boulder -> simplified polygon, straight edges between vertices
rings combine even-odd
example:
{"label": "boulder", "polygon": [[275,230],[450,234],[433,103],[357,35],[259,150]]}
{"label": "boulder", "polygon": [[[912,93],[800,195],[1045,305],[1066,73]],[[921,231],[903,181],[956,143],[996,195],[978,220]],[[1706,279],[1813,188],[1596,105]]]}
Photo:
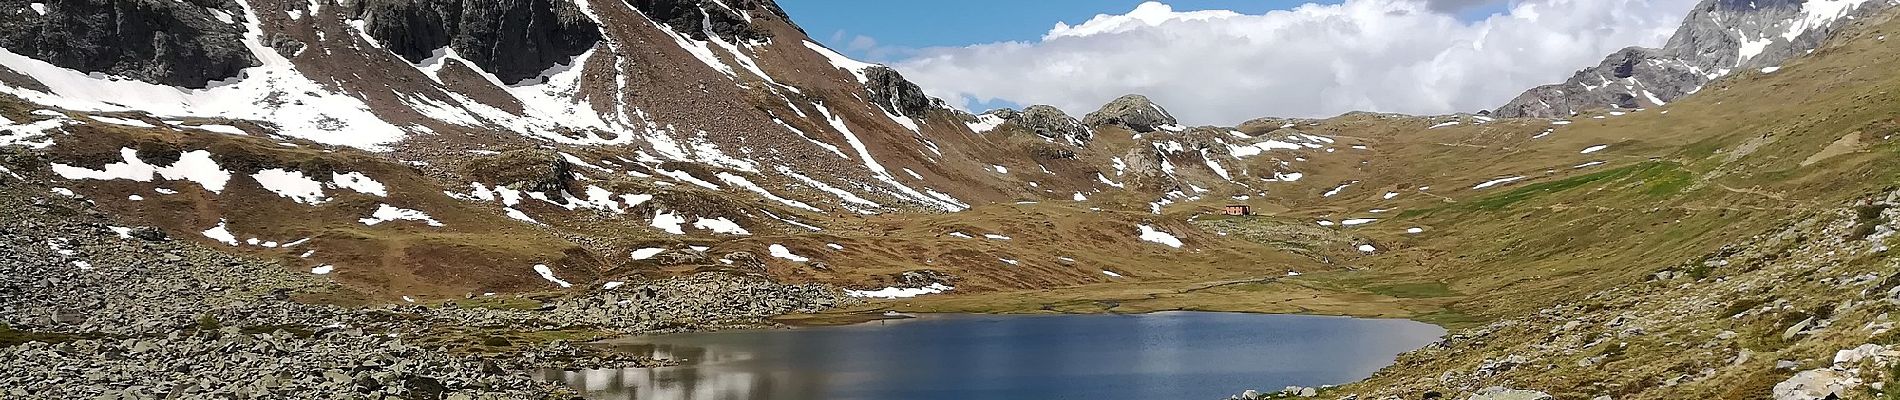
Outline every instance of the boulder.
{"label": "boulder", "polygon": [[1553,396],[1543,392],[1537,391],[1512,389],[1500,386],[1494,386],[1482,389],[1473,394],[1468,400],[1553,400]]}
{"label": "boulder", "polygon": [[1863,382],[1852,372],[1827,369],[1814,369],[1800,372],[1788,379],[1775,385],[1772,390],[1773,400],[1815,400],[1844,398],[1849,390],[1860,386]]}
{"label": "boulder", "polygon": [[167,236],[163,230],[154,227],[146,226],[141,226],[130,230],[126,235],[146,241],[156,242],[165,240]]}

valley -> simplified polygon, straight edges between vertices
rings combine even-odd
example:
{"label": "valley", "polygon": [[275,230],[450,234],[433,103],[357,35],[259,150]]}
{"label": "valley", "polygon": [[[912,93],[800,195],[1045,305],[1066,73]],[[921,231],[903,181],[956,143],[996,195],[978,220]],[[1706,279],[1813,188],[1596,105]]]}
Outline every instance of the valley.
{"label": "valley", "polygon": [[[1562,84],[1532,89],[1497,111],[1428,116],[1357,112],[1326,118],[1260,118],[1232,126],[1186,126],[1146,96],[1125,95],[1091,112],[1035,106],[974,114],[945,105],[889,67],[855,61],[815,42],[771,0],[558,1],[535,3],[207,0],[151,3],[131,11],[177,21],[165,34],[203,52],[144,48],[76,32],[135,29],[87,17],[114,6],[83,2],[7,6],[0,23],[39,35],[0,34],[0,210],[0,363],[0,393],[9,398],[239,398],[334,392],[367,398],[570,398],[581,394],[530,370],[673,367],[683,361],[586,344],[633,335],[830,325],[922,314],[1134,314],[1199,311],[1408,319],[1444,327],[1449,334],[1357,383],[1264,396],[1469,399],[1886,398],[1900,368],[1900,339],[1892,334],[1900,265],[1889,254],[1900,215],[1900,72],[1896,1],[1856,1],[1820,18],[1802,1],[1741,5],[1705,0],[1667,48],[1622,51]],[[60,41],[127,50],[114,63],[76,57]],[[1750,39],[1777,36],[1749,57],[1695,47]]]}

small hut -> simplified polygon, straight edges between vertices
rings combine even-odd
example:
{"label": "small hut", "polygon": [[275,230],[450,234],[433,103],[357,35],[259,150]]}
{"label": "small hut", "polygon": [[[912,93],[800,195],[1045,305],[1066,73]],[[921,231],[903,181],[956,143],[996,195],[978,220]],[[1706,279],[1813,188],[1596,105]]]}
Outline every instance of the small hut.
{"label": "small hut", "polygon": [[1222,208],[1222,214],[1232,216],[1243,216],[1250,215],[1250,206],[1243,204],[1229,204]]}

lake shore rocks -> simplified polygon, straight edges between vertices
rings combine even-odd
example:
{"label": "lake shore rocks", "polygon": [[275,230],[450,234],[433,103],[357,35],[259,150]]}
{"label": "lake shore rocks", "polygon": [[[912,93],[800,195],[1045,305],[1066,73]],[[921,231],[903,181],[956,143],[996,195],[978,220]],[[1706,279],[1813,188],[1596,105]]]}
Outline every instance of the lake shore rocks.
{"label": "lake shore rocks", "polygon": [[536,379],[529,373],[544,369],[618,368],[666,365],[672,362],[617,353],[573,342],[628,334],[768,326],[767,317],[794,312],[815,312],[854,301],[826,285],[784,285],[759,276],[712,272],[622,284],[558,298],[536,300],[537,307],[481,306],[484,295],[458,301],[361,307],[292,299],[343,291],[325,277],[297,268],[208,249],[149,228],[120,227],[82,201],[39,195],[47,190],[0,190],[0,208],[10,209],[0,220],[0,349],[0,399],[292,398],[296,397],[470,399],[569,398],[575,393],[558,383]]}

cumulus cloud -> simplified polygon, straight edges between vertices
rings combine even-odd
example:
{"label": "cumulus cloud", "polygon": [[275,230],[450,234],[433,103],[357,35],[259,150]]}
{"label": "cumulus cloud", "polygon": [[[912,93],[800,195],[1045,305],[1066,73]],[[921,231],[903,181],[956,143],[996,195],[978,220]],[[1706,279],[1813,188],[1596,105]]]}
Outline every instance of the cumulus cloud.
{"label": "cumulus cloud", "polygon": [[1309,4],[1288,10],[1252,15],[1223,11],[1176,12],[1163,3],[1146,2],[1127,14],[1101,15],[1077,25],[1058,23],[1039,40],[924,49],[893,65],[933,95],[966,106],[999,100],[1023,104],[1050,104],[1079,115],[1127,92],[1147,94],[1188,124],[1231,124],[1261,116],[1325,117],[1356,110],[1428,114],[1478,110],[1498,106],[1524,90],[1540,84],[1560,82],[1578,68],[1596,64],[1608,53],[1631,45],[1654,46],[1664,43],[1696,0],[1518,0],[1505,12],[1477,21],[1463,21],[1437,9],[1444,0],[1350,0],[1332,5]]}
{"label": "cumulus cloud", "polygon": [[1504,2],[1504,0],[1425,0],[1432,9],[1442,11],[1453,12],[1481,6],[1500,3]]}

